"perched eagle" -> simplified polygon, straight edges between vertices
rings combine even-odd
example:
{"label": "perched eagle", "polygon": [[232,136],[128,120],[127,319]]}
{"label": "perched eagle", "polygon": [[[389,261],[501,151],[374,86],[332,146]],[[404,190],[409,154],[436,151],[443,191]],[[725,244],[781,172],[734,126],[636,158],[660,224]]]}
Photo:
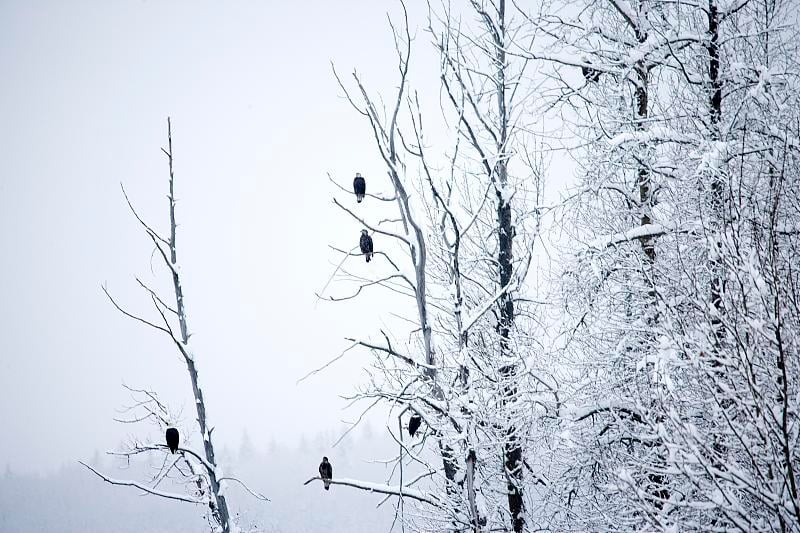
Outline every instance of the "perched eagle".
{"label": "perched eagle", "polygon": [[602,72],[588,66],[581,66],[582,73],[587,82],[597,82]]}
{"label": "perched eagle", "polygon": [[364,199],[365,195],[366,186],[364,177],[362,177],[360,173],[357,173],[354,179],[353,184],[354,192],[356,196],[357,202],[360,203]]}
{"label": "perched eagle", "polygon": [[362,253],[365,257],[367,263],[371,260],[373,253],[373,240],[368,234],[367,230],[362,230],[360,238],[360,249]]}
{"label": "perched eagle", "polygon": [[408,429],[409,435],[413,438],[418,429],[420,428],[422,420],[420,416],[415,414],[410,417],[408,425]]}
{"label": "perched eagle", "polygon": [[329,490],[330,485],[330,481],[332,478],[332,467],[327,457],[323,457],[321,464],[319,466],[319,470],[320,476],[323,481],[325,490]]}
{"label": "perched eagle", "polygon": [[173,427],[166,428],[166,441],[167,445],[173,455],[177,450],[179,446],[179,434],[178,429]]}

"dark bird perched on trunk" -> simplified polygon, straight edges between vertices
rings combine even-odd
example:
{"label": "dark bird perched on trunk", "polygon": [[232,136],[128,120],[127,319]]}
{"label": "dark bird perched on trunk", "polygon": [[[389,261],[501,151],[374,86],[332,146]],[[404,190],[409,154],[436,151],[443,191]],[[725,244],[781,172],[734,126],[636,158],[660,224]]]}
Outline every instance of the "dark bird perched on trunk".
{"label": "dark bird perched on trunk", "polygon": [[366,186],[364,177],[362,177],[360,173],[357,173],[354,179],[353,184],[354,192],[356,196],[357,202],[360,203],[364,199],[365,195]]}
{"label": "dark bird perched on trunk", "polygon": [[600,76],[602,73],[601,71],[584,65],[585,66],[581,66],[582,73],[587,82],[594,82],[598,81]]}
{"label": "dark bird perched on trunk", "polygon": [[179,446],[179,434],[178,429],[173,427],[166,428],[166,441],[167,445],[173,455],[177,450]]}
{"label": "dark bird perched on trunk", "polygon": [[422,420],[420,416],[415,414],[411,416],[409,420],[408,429],[409,435],[413,438],[418,429],[420,428]]}
{"label": "dark bird perched on trunk", "polygon": [[319,472],[321,477],[323,481],[325,490],[329,490],[330,485],[330,481],[332,478],[332,467],[329,462],[327,457],[323,457],[321,464],[319,466]]}
{"label": "dark bird perched on trunk", "polygon": [[367,263],[371,260],[373,253],[373,240],[368,234],[367,230],[362,230],[360,238],[360,249],[362,253],[365,257]]}

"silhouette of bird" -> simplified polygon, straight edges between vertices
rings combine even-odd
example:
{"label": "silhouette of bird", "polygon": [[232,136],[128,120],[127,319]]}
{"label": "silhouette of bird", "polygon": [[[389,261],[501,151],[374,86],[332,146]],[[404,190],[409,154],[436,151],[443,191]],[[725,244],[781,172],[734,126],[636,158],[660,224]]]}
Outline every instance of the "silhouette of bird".
{"label": "silhouette of bird", "polygon": [[420,428],[422,420],[420,416],[415,414],[411,416],[409,420],[408,429],[409,435],[413,438],[418,429]]}
{"label": "silhouette of bird", "polygon": [[373,254],[373,240],[368,234],[367,230],[361,230],[360,243],[360,249],[362,253],[366,258],[366,262],[370,262]]}
{"label": "silhouette of bird", "polygon": [[179,446],[179,441],[180,439],[178,429],[173,427],[168,427],[165,436],[167,445],[172,453],[175,454]]}
{"label": "silhouette of bird", "polygon": [[354,192],[356,196],[357,202],[360,203],[364,199],[365,195],[366,186],[364,177],[362,177],[360,173],[357,173],[354,179],[353,184]]}
{"label": "silhouette of bird", "polygon": [[319,466],[319,470],[320,476],[323,481],[325,490],[329,490],[330,485],[330,481],[332,478],[332,467],[327,457],[323,457],[322,461]]}

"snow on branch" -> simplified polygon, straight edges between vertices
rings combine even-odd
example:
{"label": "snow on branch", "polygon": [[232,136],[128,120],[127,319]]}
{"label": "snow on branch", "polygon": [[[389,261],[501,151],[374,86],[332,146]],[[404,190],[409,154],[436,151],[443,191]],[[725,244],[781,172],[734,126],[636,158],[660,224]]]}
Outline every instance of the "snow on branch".
{"label": "snow on branch", "polygon": [[656,142],[669,142],[681,144],[688,144],[697,143],[696,139],[693,139],[673,130],[657,127],[645,131],[625,132],[619,134],[610,139],[608,143],[612,148],[616,148],[624,144],[631,143],[642,143],[644,144]]}
{"label": "snow on branch", "polygon": [[691,231],[695,226],[695,224],[678,225],[679,224],[662,224],[655,223],[651,224],[645,224],[625,231],[603,236],[596,239],[587,244],[586,248],[590,250],[602,250],[623,243],[650,237],[655,237],[670,233],[682,233]]}
{"label": "snow on branch", "polygon": [[[431,494],[427,494],[417,490],[406,487],[394,486],[351,479],[343,478],[326,480],[332,485],[340,485],[347,486],[370,492],[413,499],[437,507],[441,505],[439,499]],[[307,485],[316,480],[322,481],[322,477],[316,476],[306,481],[303,485]]]}
{"label": "snow on branch", "polygon": [[622,413],[627,415],[637,422],[644,422],[645,416],[635,406],[627,405],[612,401],[600,401],[593,405],[581,406],[567,406],[561,416],[565,418],[578,422],[601,413]]}
{"label": "snow on branch", "polygon": [[466,319],[460,333],[462,335],[466,334],[473,325],[501,299],[510,289],[514,282],[513,280],[506,285],[506,286],[502,288],[491,298],[486,301],[474,314],[474,315]]}
{"label": "snow on branch", "polygon": [[623,0],[610,0],[609,2],[621,15],[633,30],[639,30],[640,23],[637,15],[633,12],[628,4]]}

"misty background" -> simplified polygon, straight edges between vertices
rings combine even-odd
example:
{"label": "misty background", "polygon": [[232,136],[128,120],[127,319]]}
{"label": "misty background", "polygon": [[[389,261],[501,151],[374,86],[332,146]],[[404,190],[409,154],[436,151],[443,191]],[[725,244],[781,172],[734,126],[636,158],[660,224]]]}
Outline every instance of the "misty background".
{"label": "misty background", "polygon": [[[192,507],[138,496],[135,489],[109,487],[77,464],[78,459],[113,469],[118,466],[104,454],[139,430],[112,420],[132,400],[121,384],[156,390],[190,422],[194,411],[184,365],[168,339],[120,315],[102,293],[101,284],[129,310],[148,316],[153,311],[134,277],[161,286],[151,244],[125,205],[120,182],[143,218],[163,231],[167,222],[166,116],[172,116],[175,163],[179,254],[194,345],[217,445],[253,487],[274,500],[269,504],[248,501],[247,513],[280,531],[281,516],[299,519],[290,531],[317,531],[319,517],[309,511],[362,514],[365,531],[389,527],[393,510],[371,511],[380,498],[345,489],[323,493],[318,486],[301,486],[315,472],[322,454],[329,456],[338,474],[384,481],[383,466],[366,464],[361,458],[389,454],[372,434],[389,422],[378,413],[334,448],[334,443],[362,413],[359,405],[347,410],[344,398],[359,382],[364,355],[354,351],[324,371],[298,384],[298,379],[337,356],[348,345],[344,336],[375,329],[389,319],[369,308],[375,294],[342,304],[316,301],[338,261],[327,245],[356,246],[360,228],[330,204],[335,191],[326,173],[347,185],[358,170],[377,193],[385,171],[371,148],[368,126],[348,105],[331,72],[331,59],[345,76],[356,67],[376,91],[393,87],[395,53],[385,17],[391,3],[368,1],[106,2],[0,1],[0,364],[0,529],[48,531],[54,528],[31,517],[36,511],[92,531],[91,513],[110,531],[125,531],[127,512],[164,525],[159,517],[173,517],[164,531],[198,531],[204,526]],[[437,69],[435,57],[418,59],[417,68]],[[423,19],[410,22],[424,41]],[[359,531],[340,521],[338,531]]]}

